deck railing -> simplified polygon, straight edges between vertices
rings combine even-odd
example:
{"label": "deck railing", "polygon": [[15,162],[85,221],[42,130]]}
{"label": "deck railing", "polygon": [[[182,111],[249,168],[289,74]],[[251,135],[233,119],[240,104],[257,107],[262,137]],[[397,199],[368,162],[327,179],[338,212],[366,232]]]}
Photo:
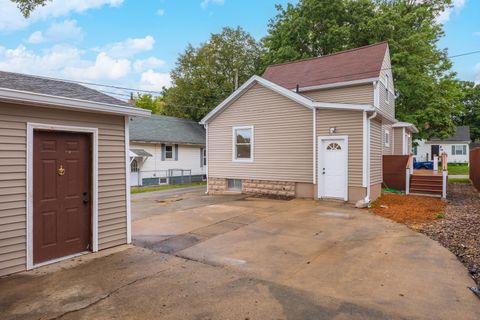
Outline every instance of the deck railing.
{"label": "deck railing", "polygon": [[447,192],[448,174],[448,157],[447,153],[443,152],[441,156],[442,172],[443,181],[442,188],[442,198],[445,199],[446,199]]}
{"label": "deck railing", "polygon": [[413,159],[414,157],[412,153],[409,154],[411,155],[409,155],[406,167],[406,183],[405,188],[406,194],[409,194],[410,192],[410,180],[411,176],[413,173]]}

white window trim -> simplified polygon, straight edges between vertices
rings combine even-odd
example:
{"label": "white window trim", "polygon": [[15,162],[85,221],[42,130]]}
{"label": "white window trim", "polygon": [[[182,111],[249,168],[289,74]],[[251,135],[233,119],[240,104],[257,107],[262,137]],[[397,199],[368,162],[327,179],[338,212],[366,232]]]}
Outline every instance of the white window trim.
{"label": "white window trim", "polygon": [[84,253],[75,254],[71,256],[67,256],[52,260],[36,264],[33,263],[33,144],[34,130],[45,130],[71,132],[92,133],[92,208],[92,252],[98,252],[98,129],[96,128],[68,126],[36,123],[27,123],[27,165],[26,172],[27,176],[26,191],[27,196],[26,201],[27,212],[26,231],[26,238],[27,242],[26,251],[26,266],[27,270],[52,263],[68,259]]}
{"label": "white window trim", "polygon": [[[232,162],[240,162],[253,163],[254,161],[254,126],[235,126],[233,127],[232,128]],[[240,130],[243,129],[250,129],[251,131],[251,139],[250,146],[251,144],[250,153],[250,158],[246,159],[237,159],[236,156],[236,136],[235,132],[236,130]]]}
{"label": "white window trim", "polygon": [[[390,131],[386,129],[385,128],[384,135],[384,143],[385,147],[390,147]],[[386,137],[388,134],[388,140]]]}
{"label": "white window trim", "polygon": [[[164,157],[165,161],[175,161],[175,146],[172,144],[165,144],[164,153],[165,151]],[[171,158],[167,158],[167,147],[172,147],[172,156]]]}
{"label": "white window trim", "polygon": [[[451,146],[453,147],[452,150],[453,151],[455,152],[452,152],[453,157],[454,156],[466,156],[468,153],[468,147],[466,145],[462,144],[454,144]],[[461,151],[462,153],[460,154],[457,153],[457,149]],[[465,153],[463,153],[463,150],[465,147]]]}

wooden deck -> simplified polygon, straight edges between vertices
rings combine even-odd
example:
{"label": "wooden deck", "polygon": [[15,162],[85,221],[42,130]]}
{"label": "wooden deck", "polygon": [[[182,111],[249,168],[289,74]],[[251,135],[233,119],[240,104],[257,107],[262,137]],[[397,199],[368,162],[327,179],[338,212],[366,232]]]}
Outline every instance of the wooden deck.
{"label": "wooden deck", "polygon": [[420,170],[415,170],[413,171],[413,175],[420,175],[437,176],[442,176],[442,171],[440,170],[436,172],[432,171],[434,170],[418,169]]}

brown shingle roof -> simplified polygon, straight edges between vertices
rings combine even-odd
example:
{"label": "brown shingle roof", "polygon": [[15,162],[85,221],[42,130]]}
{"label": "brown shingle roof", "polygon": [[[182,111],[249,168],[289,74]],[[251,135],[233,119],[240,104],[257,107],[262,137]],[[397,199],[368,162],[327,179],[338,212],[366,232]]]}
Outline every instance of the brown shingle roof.
{"label": "brown shingle roof", "polygon": [[385,54],[388,47],[387,41],[381,43],[353,49],[324,56],[296,61],[288,63],[271,65],[267,68],[262,77],[288,89],[293,89],[298,85],[301,87],[306,87],[372,78],[379,76]]}

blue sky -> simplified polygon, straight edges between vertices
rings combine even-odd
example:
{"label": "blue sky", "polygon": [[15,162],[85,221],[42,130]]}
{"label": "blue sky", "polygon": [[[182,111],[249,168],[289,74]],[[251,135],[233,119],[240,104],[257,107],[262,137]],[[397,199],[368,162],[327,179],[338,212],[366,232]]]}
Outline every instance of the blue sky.
{"label": "blue sky", "polygon": [[[223,26],[240,26],[259,39],[267,33],[268,20],[276,14],[275,4],[287,4],[288,0],[65,0],[56,0],[33,13],[30,19],[24,20],[10,0],[0,0],[0,70],[5,70],[78,80],[112,84],[149,90],[158,90],[169,83],[169,72],[174,66],[177,55],[190,43],[196,45],[208,39],[210,33],[220,31]],[[445,23],[446,37],[438,44],[442,48],[448,47],[451,55],[480,49],[480,0],[454,0],[456,6],[438,18]],[[462,79],[480,81],[480,54],[454,59],[454,68]]]}

